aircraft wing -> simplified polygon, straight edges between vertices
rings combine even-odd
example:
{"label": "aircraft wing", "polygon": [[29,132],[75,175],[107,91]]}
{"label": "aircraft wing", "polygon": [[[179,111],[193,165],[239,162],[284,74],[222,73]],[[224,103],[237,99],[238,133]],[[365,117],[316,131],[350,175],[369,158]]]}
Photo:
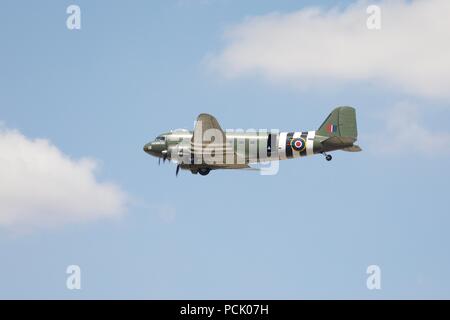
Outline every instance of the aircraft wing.
{"label": "aircraft wing", "polygon": [[197,117],[196,125],[196,129],[199,124],[199,122],[202,122],[203,128],[204,130],[208,129],[213,128],[217,129],[223,132],[223,131],[220,125],[215,117],[209,114],[203,113]]}
{"label": "aircraft wing", "polygon": [[[222,152],[224,157],[227,155],[235,153],[233,147],[229,142],[227,144],[226,135],[215,117],[205,113],[201,113],[198,117],[196,121],[191,142],[192,148],[194,155],[198,155],[206,153],[210,154],[211,150]],[[224,167],[228,167],[226,164]]]}
{"label": "aircraft wing", "polygon": [[215,130],[218,135],[221,135],[222,139],[222,142],[225,142],[225,134],[215,117],[205,113],[201,113],[198,117],[195,124],[192,140],[193,143],[199,141],[201,141],[203,145],[205,142],[203,140],[206,131],[211,130]]}

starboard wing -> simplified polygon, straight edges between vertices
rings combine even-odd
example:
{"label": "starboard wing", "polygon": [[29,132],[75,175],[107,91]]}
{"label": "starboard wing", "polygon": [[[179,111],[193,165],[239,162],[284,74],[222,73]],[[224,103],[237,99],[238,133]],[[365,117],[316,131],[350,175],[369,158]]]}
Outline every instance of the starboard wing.
{"label": "starboard wing", "polygon": [[221,152],[224,160],[227,155],[234,154],[234,148],[226,139],[226,135],[216,118],[210,114],[202,113],[197,118],[195,125],[191,142],[192,148],[194,155],[207,154],[211,154],[211,152]]}
{"label": "starboard wing", "polygon": [[[203,143],[203,145],[208,144],[207,142],[211,143],[211,141],[204,141],[205,136],[214,135],[220,135],[223,143],[225,140],[225,134],[217,120],[214,116],[204,113],[203,113],[198,116],[196,121],[192,138],[193,143],[198,141]],[[209,135],[208,133],[209,130]]]}

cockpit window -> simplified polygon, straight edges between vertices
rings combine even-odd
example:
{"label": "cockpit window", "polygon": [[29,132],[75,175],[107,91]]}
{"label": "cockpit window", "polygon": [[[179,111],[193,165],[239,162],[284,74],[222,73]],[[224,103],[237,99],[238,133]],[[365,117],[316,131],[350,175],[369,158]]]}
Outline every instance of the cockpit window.
{"label": "cockpit window", "polygon": [[159,136],[155,139],[158,141],[165,141],[165,136]]}

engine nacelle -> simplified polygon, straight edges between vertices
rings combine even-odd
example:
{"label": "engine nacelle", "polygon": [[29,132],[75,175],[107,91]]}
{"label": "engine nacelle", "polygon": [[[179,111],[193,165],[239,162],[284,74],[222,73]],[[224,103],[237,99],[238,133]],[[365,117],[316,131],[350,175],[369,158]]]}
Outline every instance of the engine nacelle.
{"label": "engine nacelle", "polygon": [[191,162],[191,149],[190,145],[180,144],[169,148],[168,151],[170,159],[180,164],[190,164]]}

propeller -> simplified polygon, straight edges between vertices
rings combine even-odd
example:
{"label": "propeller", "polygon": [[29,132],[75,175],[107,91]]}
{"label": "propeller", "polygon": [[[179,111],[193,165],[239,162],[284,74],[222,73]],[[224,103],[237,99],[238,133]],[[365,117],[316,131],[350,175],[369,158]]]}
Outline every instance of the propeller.
{"label": "propeller", "polygon": [[180,165],[177,165],[176,170],[176,176],[178,176],[180,168]]}
{"label": "propeller", "polygon": [[165,160],[166,162],[168,155],[168,151],[166,150],[164,150],[160,153],[162,153],[163,159],[163,163],[165,163]]}

